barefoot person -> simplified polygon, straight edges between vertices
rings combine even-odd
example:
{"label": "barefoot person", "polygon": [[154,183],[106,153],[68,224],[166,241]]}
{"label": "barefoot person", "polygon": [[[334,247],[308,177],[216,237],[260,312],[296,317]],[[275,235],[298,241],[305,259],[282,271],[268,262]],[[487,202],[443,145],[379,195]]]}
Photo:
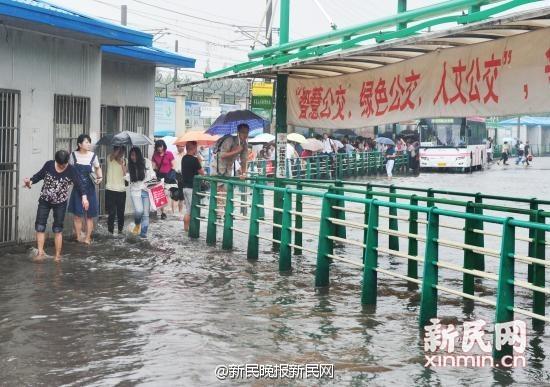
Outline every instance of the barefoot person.
{"label": "barefoot person", "polygon": [[45,254],[44,249],[46,224],[51,209],[53,213],[53,221],[52,230],[55,235],[55,260],[59,261],[61,257],[63,224],[67,205],[69,187],[71,183],[75,185],[73,191],[80,199],[82,208],[87,210],[89,205],[86,194],[82,195],[83,191],[81,180],[75,172],[74,168],[69,165],[69,155],[67,151],[61,150],[56,152],[55,156],[55,160],[51,160],[45,163],[41,170],[32,177],[24,179],[24,187],[28,188],[42,180],[44,181],[40,195],[35,225],[38,253],[34,260],[42,260]]}
{"label": "barefoot person", "polygon": [[[69,162],[80,176],[83,187],[83,193],[87,195],[89,206],[87,210],[83,208],[74,191],[71,194],[68,206],[68,212],[74,214],[74,229],[77,241],[90,244],[93,230],[94,222],[93,218],[98,217],[98,202],[96,192],[95,184],[99,184],[103,178],[101,168],[96,154],[91,151],[91,138],[86,134],[81,134],[77,140],[77,150],[71,153],[71,157],[69,158]],[[84,216],[86,219],[86,236],[84,240],[81,239],[81,235]],[[95,176],[91,173],[95,171]]]}

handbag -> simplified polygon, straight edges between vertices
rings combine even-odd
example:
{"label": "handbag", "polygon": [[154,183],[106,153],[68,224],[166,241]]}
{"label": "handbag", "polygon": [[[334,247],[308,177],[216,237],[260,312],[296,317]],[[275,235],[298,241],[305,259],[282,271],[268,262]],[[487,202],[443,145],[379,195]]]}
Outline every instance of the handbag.
{"label": "handbag", "polygon": [[160,167],[162,167],[164,159],[166,155],[166,153],[162,156],[159,168],[157,171],[157,173],[161,179],[163,176],[165,180],[165,183],[170,184],[177,184],[177,178],[175,170],[172,167],[169,172],[165,173],[161,173],[160,171]]}

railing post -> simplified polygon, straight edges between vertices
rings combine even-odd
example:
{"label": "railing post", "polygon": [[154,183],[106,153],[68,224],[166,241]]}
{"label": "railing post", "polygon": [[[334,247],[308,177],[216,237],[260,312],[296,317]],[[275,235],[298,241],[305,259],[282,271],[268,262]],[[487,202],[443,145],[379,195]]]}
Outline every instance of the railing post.
{"label": "railing post", "polygon": [[[475,213],[479,215],[483,215],[483,194],[479,192],[475,196],[475,205],[476,203]],[[479,254],[474,263],[474,268],[481,271],[485,271],[485,257],[483,254]],[[485,238],[483,233],[476,233],[476,238],[475,240],[476,246],[484,247],[484,242]],[[475,229],[482,231],[484,230],[484,223],[481,219],[475,222]]]}
{"label": "railing post", "polygon": [[[346,226],[342,225],[335,225],[335,236],[345,239],[347,234],[346,231]],[[331,212],[334,218],[345,221],[346,217],[345,210],[333,209]],[[335,206],[345,208],[345,200],[341,199],[337,199],[339,200],[334,200]],[[339,195],[343,195],[343,191],[334,189],[333,187],[329,187],[328,192],[333,193]],[[339,180],[335,182],[335,187],[343,188],[343,182]]]}
{"label": "railing post", "polygon": [[281,235],[281,242],[279,252],[279,271],[284,272],[290,271],[292,269],[291,258],[291,247],[290,247],[292,232],[291,234],[292,220],[292,215],[290,211],[292,210],[292,195],[287,188],[284,193],[283,204],[282,222]]}
{"label": "railing post", "polygon": [[233,200],[234,192],[234,185],[232,182],[228,182],[227,185],[226,200],[224,216],[224,226],[222,244],[222,249],[227,250],[231,250],[233,247],[233,216],[234,204]]}
{"label": "railing post", "polygon": [[[247,195],[248,191],[246,186],[239,186],[240,198],[241,201],[246,202],[248,201]],[[247,214],[247,210],[248,210],[247,206],[245,206],[241,204],[239,204],[240,208],[240,213],[244,216],[248,215]]]}
{"label": "railing post", "polygon": [[[504,221],[501,242],[501,248],[499,272],[497,290],[496,313],[495,324],[504,323],[513,321],[514,317],[513,306],[514,308],[514,284],[513,284],[515,268],[515,260],[513,257],[515,250],[515,227],[510,224],[513,218],[508,218]],[[506,355],[511,355],[513,352],[513,346],[506,345],[498,351],[495,345],[497,340],[493,340],[493,357],[499,359]]]}
{"label": "railing post", "polygon": [[[469,245],[478,246],[480,245],[479,236],[480,234],[473,231],[478,229],[480,221],[473,219],[465,219],[464,236],[464,243]],[[475,252],[470,249],[464,249],[463,253],[464,269],[468,269],[470,270],[477,269],[478,264],[478,260],[482,258],[482,254]],[[472,295],[474,294],[474,275],[466,273],[463,273],[463,292]],[[476,208],[473,202],[469,201],[466,205],[466,213],[471,214],[476,214]]]}
{"label": "railing post", "polygon": [[306,179],[311,179],[311,162],[310,158],[307,158],[306,161]]}
{"label": "railing post", "polygon": [[211,183],[209,203],[208,214],[206,244],[213,246],[216,244],[217,235],[217,224],[216,226],[217,218],[217,200],[216,196],[218,195],[218,181],[212,181]]}
{"label": "railing post", "polygon": [[[536,230],[535,237],[535,246],[536,244],[535,255],[530,255],[530,256],[538,259],[545,260],[545,250],[546,246],[545,241],[545,230]],[[544,265],[534,264],[528,266],[533,266],[532,273],[533,285],[545,288],[545,271],[546,267]],[[533,313],[539,314],[545,316],[545,294],[540,292],[535,291],[533,294],[533,308],[532,306]],[[532,319],[532,325],[534,330],[543,330],[546,322],[536,319]],[[539,210],[537,214],[536,223],[546,223],[543,214],[543,210]]]}
{"label": "railing post", "polygon": [[291,177],[292,177],[292,175],[290,159],[286,158],[285,162],[286,166],[286,177],[287,179]]}
{"label": "railing post", "polygon": [[437,300],[438,268],[437,264],[438,260],[438,244],[437,240],[439,237],[439,215],[435,212],[437,207],[432,207],[428,214],[428,223],[427,227],[424,260],[424,272],[422,282],[422,287],[420,311],[420,316],[419,321],[421,330],[426,325],[430,323],[430,319],[437,317]]}
{"label": "railing post", "polygon": [[[393,216],[397,216],[397,208],[391,207],[389,209],[389,229],[394,231],[398,231],[398,219],[392,218]],[[399,251],[399,237],[395,235],[389,235],[389,249]],[[397,201],[395,196],[396,190],[395,186],[393,184],[389,186],[389,191],[391,195],[389,201],[392,203],[396,203]]]}
{"label": "railing post", "polygon": [[[326,173],[325,177],[327,180],[331,180],[333,171],[331,170],[332,160],[333,160],[331,155],[325,158],[325,173]],[[336,167],[334,173],[336,174]]]}
{"label": "railing post", "polygon": [[316,171],[315,176],[316,174],[316,179],[319,180],[321,175],[321,163],[320,156],[316,156],[315,163],[316,161]]}
{"label": "railing post", "polygon": [[377,271],[376,271],[378,263],[378,235],[379,213],[379,207],[376,202],[376,200],[371,200],[369,207],[369,216],[366,243],[366,247],[363,260],[364,265],[363,278],[363,283],[361,301],[362,305],[375,305],[377,300]]}
{"label": "railing post", "polygon": [[[273,194],[273,208],[282,210],[283,204],[283,193],[277,190]],[[282,223],[282,213],[277,210],[273,210],[273,223],[280,226]],[[272,234],[274,240],[280,241],[281,235],[281,228],[273,225]],[[277,178],[274,184],[276,188],[286,188],[286,184],[278,179]],[[280,244],[273,242],[273,251],[278,252],[280,247]]]}
{"label": "railing post", "polygon": [[[258,200],[258,204],[262,206],[264,205],[264,190],[262,189],[259,190]],[[266,219],[265,218],[265,210],[263,207],[259,207],[258,210],[258,218],[262,220]]]}
{"label": "railing post", "polygon": [[[370,202],[366,202],[368,203],[365,203],[364,212],[364,224],[368,227],[364,229],[363,234],[363,239],[365,246],[368,236],[369,218]],[[366,183],[366,193],[365,198],[368,200],[372,200],[373,197],[372,192],[372,187],[370,183]],[[365,256],[366,252],[366,248],[364,248],[363,251],[363,256]]]}
{"label": "railing post", "polygon": [[[418,212],[411,209],[409,212],[409,234],[418,234]],[[409,259],[407,269],[407,276],[411,278],[418,278],[418,262],[414,260]],[[418,242],[417,238],[409,237],[408,240],[408,255],[413,256],[418,256]],[[418,200],[417,195],[412,195],[410,199],[410,206],[418,206]]]}
{"label": "railing post", "polygon": [[[302,202],[303,194],[295,194],[295,207],[297,213],[302,213],[303,209],[303,200]],[[295,215],[295,220],[294,225],[295,229],[301,230],[303,226],[303,217],[299,214]],[[302,232],[295,230],[294,235],[294,244],[301,247],[303,242],[302,241]],[[303,250],[295,246],[294,251],[294,255],[301,255]],[[302,184],[297,182],[296,188],[298,191],[302,191]]]}
{"label": "railing post", "polygon": [[[529,237],[531,240],[528,245],[528,255],[532,257],[536,257],[537,247],[536,238],[537,230],[529,229]],[[529,222],[537,222],[538,208],[538,202],[536,198],[532,198],[530,201],[530,208],[531,212],[529,216]],[[533,284],[533,265],[528,265],[528,282]]]}
{"label": "railing post", "polygon": [[263,209],[257,206],[260,204],[260,196],[261,190],[254,185],[252,192],[251,212],[250,217],[248,240],[247,255],[247,259],[252,260],[257,260],[259,256],[259,240],[258,236],[259,232],[259,227],[260,209]]}
{"label": "railing post", "polygon": [[188,234],[190,238],[198,238],[200,235],[200,210],[199,206],[202,198],[199,194],[200,190],[200,184],[202,180],[199,176],[194,178],[193,185],[193,190],[191,207],[190,222]]}
{"label": "railing post", "polygon": [[332,223],[327,219],[330,217],[331,205],[331,200],[324,195],[322,203],[318,245],[315,281],[315,287],[329,287],[329,262],[327,254],[333,254],[333,241],[327,237],[332,235]]}

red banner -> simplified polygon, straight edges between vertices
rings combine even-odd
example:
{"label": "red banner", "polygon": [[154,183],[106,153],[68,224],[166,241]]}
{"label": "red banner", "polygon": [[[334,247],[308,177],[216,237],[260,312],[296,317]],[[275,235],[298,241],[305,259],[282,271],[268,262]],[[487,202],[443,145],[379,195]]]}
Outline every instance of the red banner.
{"label": "red banner", "polygon": [[498,116],[514,114],[550,113],[550,27],[539,31],[529,32],[513,37],[462,47],[441,50],[395,64],[343,76],[304,80],[289,79],[287,96],[288,102],[288,125],[318,128],[357,128],[422,118],[480,116]]}

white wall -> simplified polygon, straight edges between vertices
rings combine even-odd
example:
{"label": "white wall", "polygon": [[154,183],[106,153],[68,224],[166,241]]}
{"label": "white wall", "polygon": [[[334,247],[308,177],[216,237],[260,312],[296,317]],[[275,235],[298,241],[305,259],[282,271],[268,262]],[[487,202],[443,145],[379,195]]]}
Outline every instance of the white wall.
{"label": "white wall", "polygon": [[[13,29],[3,26],[0,30],[0,88],[17,90],[21,92],[20,153],[20,185],[24,177],[30,177],[42,166],[44,162],[53,158],[54,142],[53,124],[54,104],[54,94],[72,95],[90,98],[90,126],[92,139],[97,139],[99,133],[100,113],[101,53],[99,47],[84,43]],[[39,195],[40,187],[36,187],[30,191],[20,189],[19,220],[19,239],[25,241],[33,238],[37,199]]]}
{"label": "white wall", "polygon": [[[154,130],[155,86],[156,69],[154,65],[145,64],[134,62],[123,62],[112,57],[104,56],[102,62],[101,97],[101,104],[104,105],[124,107],[124,106],[145,107],[149,107],[149,135],[152,139]],[[126,214],[132,214],[133,208],[129,194],[127,194],[126,206],[125,210]],[[153,152],[152,147],[148,150],[150,155]],[[107,173],[104,165],[104,173]]]}
{"label": "white wall", "polygon": [[112,57],[106,56],[102,60],[101,97],[101,104],[122,107],[126,106],[149,107],[149,129],[151,138],[154,130],[154,118],[155,76],[155,66],[151,65],[134,62],[126,62],[118,61]]}

